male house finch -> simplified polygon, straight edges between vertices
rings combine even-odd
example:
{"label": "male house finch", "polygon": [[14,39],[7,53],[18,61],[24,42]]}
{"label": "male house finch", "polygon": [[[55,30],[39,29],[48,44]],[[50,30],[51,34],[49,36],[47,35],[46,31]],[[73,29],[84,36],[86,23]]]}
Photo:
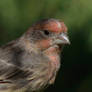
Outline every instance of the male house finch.
{"label": "male house finch", "polygon": [[60,47],[62,51],[62,48],[63,44],[69,44],[69,41],[67,35],[67,28],[64,23],[58,20],[54,19],[46,19],[39,22],[38,22],[29,28],[29,30],[16,40],[12,41],[6,45],[1,47],[0,48],[0,92],[37,92],[42,90],[50,84],[51,84],[54,82],[57,72],[60,67],[60,56],[59,58],[60,51]]}

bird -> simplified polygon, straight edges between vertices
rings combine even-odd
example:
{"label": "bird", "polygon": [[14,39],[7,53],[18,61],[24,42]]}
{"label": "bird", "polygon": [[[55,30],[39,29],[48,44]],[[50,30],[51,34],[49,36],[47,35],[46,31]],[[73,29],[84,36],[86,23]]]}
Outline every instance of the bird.
{"label": "bird", "polygon": [[15,40],[9,42],[5,45],[0,46],[0,92],[40,92],[45,90],[49,85],[53,84],[55,80],[61,65],[60,62],[61,61],[60,56],[61,51],[62,53],[63,46],[70,43],[68,35],[68,31],[66,26],[63,21],[58,20],[58,19],[51,18],[49,19],[43,19],[35,23],[20,37]]}

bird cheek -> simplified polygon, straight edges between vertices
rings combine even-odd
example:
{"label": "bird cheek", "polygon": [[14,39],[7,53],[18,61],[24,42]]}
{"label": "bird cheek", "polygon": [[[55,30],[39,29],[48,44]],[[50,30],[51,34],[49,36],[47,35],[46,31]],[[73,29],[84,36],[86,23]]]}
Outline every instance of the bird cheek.
{"label": "bird cheek", "polygon": [[37,47],[42,49],[46,49],[46,48],[50,47],[51,43],[51,40],[49,39],[45,39],[47,40],[41,40],[37,42]]}

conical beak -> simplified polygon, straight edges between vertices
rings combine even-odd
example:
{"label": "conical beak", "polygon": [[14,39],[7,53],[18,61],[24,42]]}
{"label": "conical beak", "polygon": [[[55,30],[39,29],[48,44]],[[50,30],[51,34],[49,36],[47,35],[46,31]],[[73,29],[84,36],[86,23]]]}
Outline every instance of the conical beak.
{"label": "conical beak", "polygon": [[67,34],[63,33],[59,35],[54,42],[54,44],[60,44],[58,45],[63,44],[70,44],[69,38],[68,38]]}
{"label": "conical beak", "polygon": [[69,38],[68,38],[67,34],[63,33],[59,36],[59,38],[61,41],[61,43],[68,44],[70,44]]}

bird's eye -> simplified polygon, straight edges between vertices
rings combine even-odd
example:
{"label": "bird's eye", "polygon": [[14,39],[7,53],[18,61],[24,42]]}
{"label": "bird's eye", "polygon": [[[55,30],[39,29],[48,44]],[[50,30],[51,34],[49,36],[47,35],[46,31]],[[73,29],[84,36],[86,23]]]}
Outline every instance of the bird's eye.
{"label": "bird's eye", "polygon": [[50,34],[48,30],[44,30],[44,33],[45,35],[49,35]]}

